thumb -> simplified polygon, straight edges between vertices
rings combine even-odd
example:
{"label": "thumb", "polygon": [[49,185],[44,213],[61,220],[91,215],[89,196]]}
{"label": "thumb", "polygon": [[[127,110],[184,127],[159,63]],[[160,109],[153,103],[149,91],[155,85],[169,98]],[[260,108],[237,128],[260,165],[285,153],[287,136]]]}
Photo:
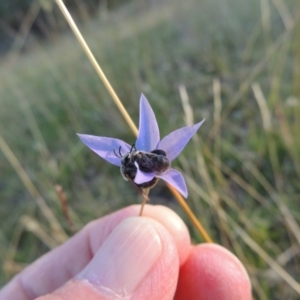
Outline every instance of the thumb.
{"label": "thumb", "polygon": [[132,217],[125,220],[118,225],[101,246],[91,261],[78,276],[51,294],[37,298],[42,300],[75,299],[73,300],[86,299],[95,300],[104,299],[172,299],[174,295],[178,279],[179,265],[178,251],[171,235],[162,225],[153,219],[141,217]]}

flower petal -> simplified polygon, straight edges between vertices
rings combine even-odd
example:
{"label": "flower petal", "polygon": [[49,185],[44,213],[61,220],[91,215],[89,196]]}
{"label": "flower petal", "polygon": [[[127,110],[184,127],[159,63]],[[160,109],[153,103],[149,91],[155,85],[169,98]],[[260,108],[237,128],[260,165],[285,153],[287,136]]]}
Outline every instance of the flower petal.
{"label": "flower petal", "polygon": [[155,172],[144,172],[139,169],[139,166],[137,162],[134,162],[134,163],[137,168],[137,172],[134,181],[136,184],[140,184],[151,181],[154,177],[155,176]]}
{"label": "flower petal", "polygon": [[162,174],[158,175],[155,176],[164,180],[174,187],[177,190],[187,199],[188,193],[185,181],[182,175],[179,171],[176,170],[171,168],[166,172]]}
{"label": "flower petal", "polygon": [[114,149],[117,154],[119,154],[119,148],[121,153],[122,154],[126,154],[125,153],[130,151],[131,147],[131,146],[121,140],[113,138],[104,137],[82,134],[77,134],[83,143],[93,151],[101,157],[111,163],[117,166],[121,166],[121,158],[116,156],[114,152]]}
{"label": "flower petal", "polygon": [[146,97],[142,94],[140,98],[140,105],[139,128],[139,133],[135,145],[137,150],[142,150],[150,152],[156,148],[159,142],[160,138],[159,130],[157,122],[153,111]]}
{"label": "flower petal", "polygon": [[190,139],[203,123],[205,119],[200,122],[192,126],[190,126],[184,127],[174,131],[162,139],[158,145],[157,149],[161,149],[165,151],[169,160],[172,161],[177,157],[186,145]]}

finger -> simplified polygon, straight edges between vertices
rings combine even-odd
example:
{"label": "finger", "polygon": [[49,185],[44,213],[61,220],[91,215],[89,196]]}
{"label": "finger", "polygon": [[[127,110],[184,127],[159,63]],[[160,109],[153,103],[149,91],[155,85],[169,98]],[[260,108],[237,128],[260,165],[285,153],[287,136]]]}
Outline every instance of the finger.
{"label": "finger", "polygon": [[177,300],[182,300],[187,299],[192,300],[196,299],[199,300],[203,299],[208,300],[214,299],[231,300],[251,300],[251,284],[247,273],[241,262],[230,252],[221,246],[214,244],[203,244],[193,248],[188,259],[187,260],[180,270],[179,280],[175,298]]}
{"label": "finger", "polygon": [[[117,225],[125,219],[131,216],[138,216],[141,205],[135,205],[126,208],[100,219],[92,222],[87,225],[77,234],[65,243],[42,257],[29,266],[18,275],[5,287],[0,292],[0,299],[12,299],[29,300],[51,292],[59,287],[78,274],[90,261],[106,239]],[[184,223],[174,212],[167,208],[162,206],[156,206],[146,205],[143,216],[155,219],[162,224],[171,234],[175,242],[181,265],[187,257],[190,246],[190,240],[187,229]]]}
{"label": "finger", "polygon": [[102,245],[91,261],[81,273],[74,279],[53,293],[39,298],[39,300],[85,299],[101,300],[99,299],[152,299],[169,300],[173,299],[177,283],[179,268],[179,258],[175,243],[173,238],[170,234],[161,224],[154,220],[149,218],[132,217],[125,220],[119,224]]}

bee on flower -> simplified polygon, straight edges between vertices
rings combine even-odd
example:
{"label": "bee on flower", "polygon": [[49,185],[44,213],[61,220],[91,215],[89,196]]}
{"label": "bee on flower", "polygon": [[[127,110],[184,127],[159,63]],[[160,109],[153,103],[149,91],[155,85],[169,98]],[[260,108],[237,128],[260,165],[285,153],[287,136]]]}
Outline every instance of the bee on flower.
{"label": "bee on flower", "polygon": [[142,93],[140,101],[139,133],[136,141],[132,146],[121,140],[114,138],[96,136],[84,134],[77,134],[83,143],[98,155],[110,163],[120,167],[121,173],[124,179],[132,181],[140,189],[152,188],[160,178],[172,186],[186,198],[188,193],[185,181],[181,173],[171,167],[171,163],[181,152],[191,138],[204,122],[204,120],[194,125],[181,128],[174,131],[169,134],[161,140],[158,125],[153,111],[146,97]]}

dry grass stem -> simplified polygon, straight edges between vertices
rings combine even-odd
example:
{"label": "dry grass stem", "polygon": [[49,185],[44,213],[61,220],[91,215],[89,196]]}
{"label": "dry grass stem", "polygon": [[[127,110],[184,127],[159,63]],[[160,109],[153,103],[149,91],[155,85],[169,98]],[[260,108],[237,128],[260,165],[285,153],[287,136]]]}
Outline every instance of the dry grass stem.
{"label": "dry grass stem", "polygon": [[70,229],[73,234],[75,234],[76,233],[76,229],[72,219],[70,215],[69,210],[67,199],[62,187],[63,186],[57,185],[55,186],[55,190],[60,201],[62,206],[62,210],[64,214]]}
{"label": "dry grass stem", "polygon": [[26,188],[31,195],[35,200],[38,206],[46,218],[48,220],[53,232],[53,235],[57,241],[61,243],[65,241],[68,237],[50,209],[38,191],[28,175],[25,171],[16,157],[5,141],[0,134],[0,148],[16,172]]}
{"label": "dry grass stem", "polygon": [[12,88],[11,90],[14,95],[19,102],[25,117],[26,121],[29,126],[33,136],[40,147],[42,151],[41,150],[42,154],[46,157],[49,157],[49,151],[47,147],[47,145],[44,139],[35,117],[33,113],[27,98],[22,95],[22,89],[21,91],[16,83],[11,83]]}
{"label": "dry grass stem", "polygon": [[84,39],[66,7],[62,0],[56,0],[56,2],[75,35],[86,54],[94,68],[96,72],[102,81],[112,98],[130,128],[137,137],[137,133],[138,135],[138,130],[116,93],[109,82],[101,68],[97,62],[95,58]]}
{"label": "dry grass stem", "polygon": [[16,60],[19,56],[21,52],[21,50],[24,46],[25,44],[32,26],[41,8],[41,5],[39,1],[33,1],[28,11],[23,19],[18,33],[14,39],[14,42],[11,48],[10,54],[8,59],[6,60],[10,63],[11,63]]}
{"label": "dry grass stem", "polygon": [[32,233],[38,238],[50,249],[54,249],[58,244],[46,231],[42,226],[41,223],[34,219],[30,216],[26,215],[24,215],[20,218],[20,222],[23,226],[23,228]]}
{"label": "dry grass stem", "polygon": [[274,271],[285,281],[300,295],[300,284],[289,274],[263,249],[239,226],[231,219],[230,221],[233,225],[233,228],[237,233],[249,247],[259,255],[273,270]]}
{"label": "dry grass stem", "polygon": [[[274,173],[277,174],[280,172],[276,171],[280,169],[277,156],[275,152],[275,148],[276,148],[274,144],[273,137],[269,135],[272,128],[271,121],[271,114],[264,96],[258,84],[254,83],[252,87],[254,94],[259,106],[262,117],[263,122],[263,126],[265,130],[267,135],[268,145],[271,157],[273,157],[273,165]],[[275,199],[281,212],[284,217],[286,222],[293,233],[299,245],[300,245],[300,228],[294,217],[287,206],[282,196],[276,196]],[[280,182],[276,184],[280,193],[281,192],[282,186]],[[275,180],[278,181],[282,181],[279,179]]]}
{"label": "dry grass stem", "polygon": [[213,241],[205,229],[192,212],[190,208],[187,204],[186,202],[176,189],[167,184],[170,190],[179,202],[179,203],[181,207],[189,217],[193,224],[197,230],[201,235],[205,241],[209,243],[213,243]]}
{"label": "dry grass stem", "polygon": [[[137,137],[138,132],[137,128],[133,122],[127,111],[118,97],[96,60],[76,25],[67,9],[62,0],[55,0],[67,21],[89,59],[106,88],[123,116],[131,129]],[[167,185],[180,204],[184,209],[188,216],[199,232],[203,236],[204,240],[208,242],[212,242],[212,240],[208,234],[204,229],[193,213],[188,207],[185,201],[177,191],[171,186]]]}
{"label": "dry grass stem", "polygon": [[255,84],[252,84],[252,89],[254,93],[256,99],[262,116],[263,126],[266,132],[269,132],[272,128],[271,119],[271,115],[265,98],[260,87],[257,83],[253,83]]}
{"label": "dry grass stem", "polygon": [[287,29],[289,30],[293,28],[295,23],[291,14],[289,11],[288,7],[287,7],[285,2],[282,0],[272,0],[272,1],[274,4],[279,13],[286,28]]}
{"label": "dry grass stem", "polygon": [[[249,88],[253,82],[255,78],[265,67],[267,63],[280,47],[284,43],[289,39],[291,32],[294,26],[289,29],[278,37],[276,41],[271,45],[269,46],[267,51],[263,58],[252,68],[248,75],[242,83],[238,90],[233,96],[227,106],[222,115],[222,121],[226,120],[229,114],[241,98]],[[216,133],[214,127],[209,134],[210,138],[214,137]],[[300,19],[300,14],[299,17]]]}
{"label": "dry grass stem", "polygon": [[190,126],[194,124],[194,118],[192,108],[189,102],[189,99],[188,94],[184,85],[180,84],[178,87],[181,99],[183,110],[184,110],[185,122],[187,126]]}

